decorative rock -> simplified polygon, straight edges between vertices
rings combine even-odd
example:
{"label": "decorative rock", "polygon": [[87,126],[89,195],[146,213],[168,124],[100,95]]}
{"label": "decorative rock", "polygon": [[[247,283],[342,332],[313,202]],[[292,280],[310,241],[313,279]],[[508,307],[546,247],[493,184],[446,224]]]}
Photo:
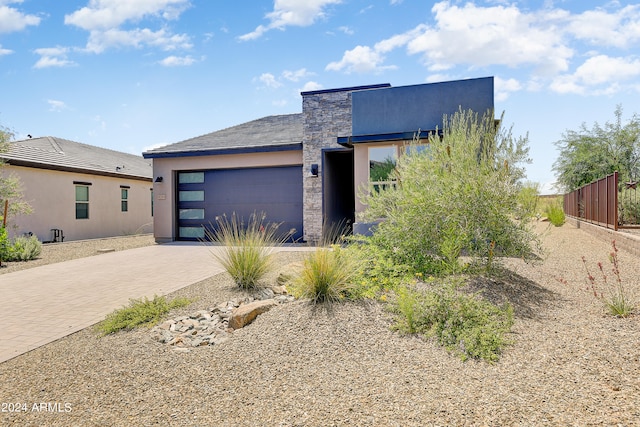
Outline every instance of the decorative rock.
{"label": "decorative rock", "polygon": [[278,304],[275,300],[271,299],[258,301],[243,305],[234,310],[229,320],[229,327],[233,329],[239,329],[250,323],[259,315],[269,310]]}
{"label": "decorative rock", "polygon": [[274,291],[272,289],[268,288],[262,288],[256,293],[255,298],[258,300],[264,300],[273,299],[275,295]]}
{"label": "decorative rock", "polygon": [[[294,300],[293,296],[287,295],[274,295],[273,290],[261,290],[255,297],[251,296],[238,301],[227,301],[207,310],[201,310],[192,313],[188,316],[180,316],[166,321],[152,328],[151,337],[161,343],[174,346],[176,351],[181,350],[180,353],[188,353],[189,349],[203,346],[218,345],[229,339],[233,331],[250,323],[260,314],[281,303],[286,303]],[[267,299],[259,299],[267,296],[272,297]]]}

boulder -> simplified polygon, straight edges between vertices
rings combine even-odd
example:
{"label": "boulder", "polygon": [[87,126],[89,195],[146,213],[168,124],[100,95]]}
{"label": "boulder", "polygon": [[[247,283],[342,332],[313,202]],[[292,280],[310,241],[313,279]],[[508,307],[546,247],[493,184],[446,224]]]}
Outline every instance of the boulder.
{"label": "boulder", "polygon": [[234,310],[233,310],[228,323],[229,327],[233,329],[239,329],[249,324],[259,315],[269,310],[278,304],[275,300],[271,299],[256,301],[242,305]]}

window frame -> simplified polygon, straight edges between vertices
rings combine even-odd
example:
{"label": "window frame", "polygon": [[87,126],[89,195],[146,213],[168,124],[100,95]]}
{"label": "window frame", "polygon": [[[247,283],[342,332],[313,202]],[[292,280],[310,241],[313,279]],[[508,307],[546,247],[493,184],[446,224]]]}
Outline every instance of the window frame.
{"label": "window frame", "polygon": [[[74,181],[75,201],[75,219],[77,220],[90,219],[90,193],[89,189],[92,183],[82,182],[78,182]],[[78,190],[82,188],[86,190],[86,200],[83,200],[84,196],[82,194],[79,200]],[[79,212],[83,212],[86,214],[79,217]],[[81,206],[85,207],[82,210],[77,209]]]}

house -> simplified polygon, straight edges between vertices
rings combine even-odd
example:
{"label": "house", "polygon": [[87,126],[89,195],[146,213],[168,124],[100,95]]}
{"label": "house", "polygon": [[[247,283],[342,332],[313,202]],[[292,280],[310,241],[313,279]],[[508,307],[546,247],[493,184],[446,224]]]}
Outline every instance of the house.
{"label": "house", "polygon": [[321,238],[324,226],[340,222],[353,224],[356,214],[365,208],[357,194],[370,185],[385,185],[385,182],[373,182],[371,174],[386,162],[394,162],[420,129],[424,134],[442,127],[443,115],[453,114],[461,108],[483,113],[493,109],[493,77],[396,87],[387,84],[302,92],[302,113],[266,117],[145,152],[142,157],[153,160],[155,205],[154,232],[157,242],[204,238],[204,228],[216,223],[217,217],[234,213],[246,219],[253,212],[265,212],[269,221],[282,222],[282,230],[296,229],[294,239],[314,242]]}
{"label": "house", "polygon": [[17,176],[21,180],[23,198],[34,209],[31,214],[9,219],[12,226],[8,231],[15,235],[33,233],[42,241],[66,241],[117,236],[139,233],[151,233],[153,224],[152,213],[153,188],[152,183],[152,168],[150,161],[138,156],[53,137],[40,137],[11,142],[8,151],[0,155],[7,164],[3,168],[3,173]]}

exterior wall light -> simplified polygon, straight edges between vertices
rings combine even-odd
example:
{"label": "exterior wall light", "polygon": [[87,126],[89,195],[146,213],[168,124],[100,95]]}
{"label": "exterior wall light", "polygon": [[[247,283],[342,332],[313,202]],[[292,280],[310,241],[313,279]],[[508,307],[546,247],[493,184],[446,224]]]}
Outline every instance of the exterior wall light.
{"label": "exterior wall light", "polygon": [[318,164],[312,164],[311,166],[310,175],[314,177],[318,177],[319,173],[319,168]]}
{"label": "exterior wall light", "polygon": [[156,183],[160,183],[163,182],[163,178],[162,176],[158,176],[155,180]]}

